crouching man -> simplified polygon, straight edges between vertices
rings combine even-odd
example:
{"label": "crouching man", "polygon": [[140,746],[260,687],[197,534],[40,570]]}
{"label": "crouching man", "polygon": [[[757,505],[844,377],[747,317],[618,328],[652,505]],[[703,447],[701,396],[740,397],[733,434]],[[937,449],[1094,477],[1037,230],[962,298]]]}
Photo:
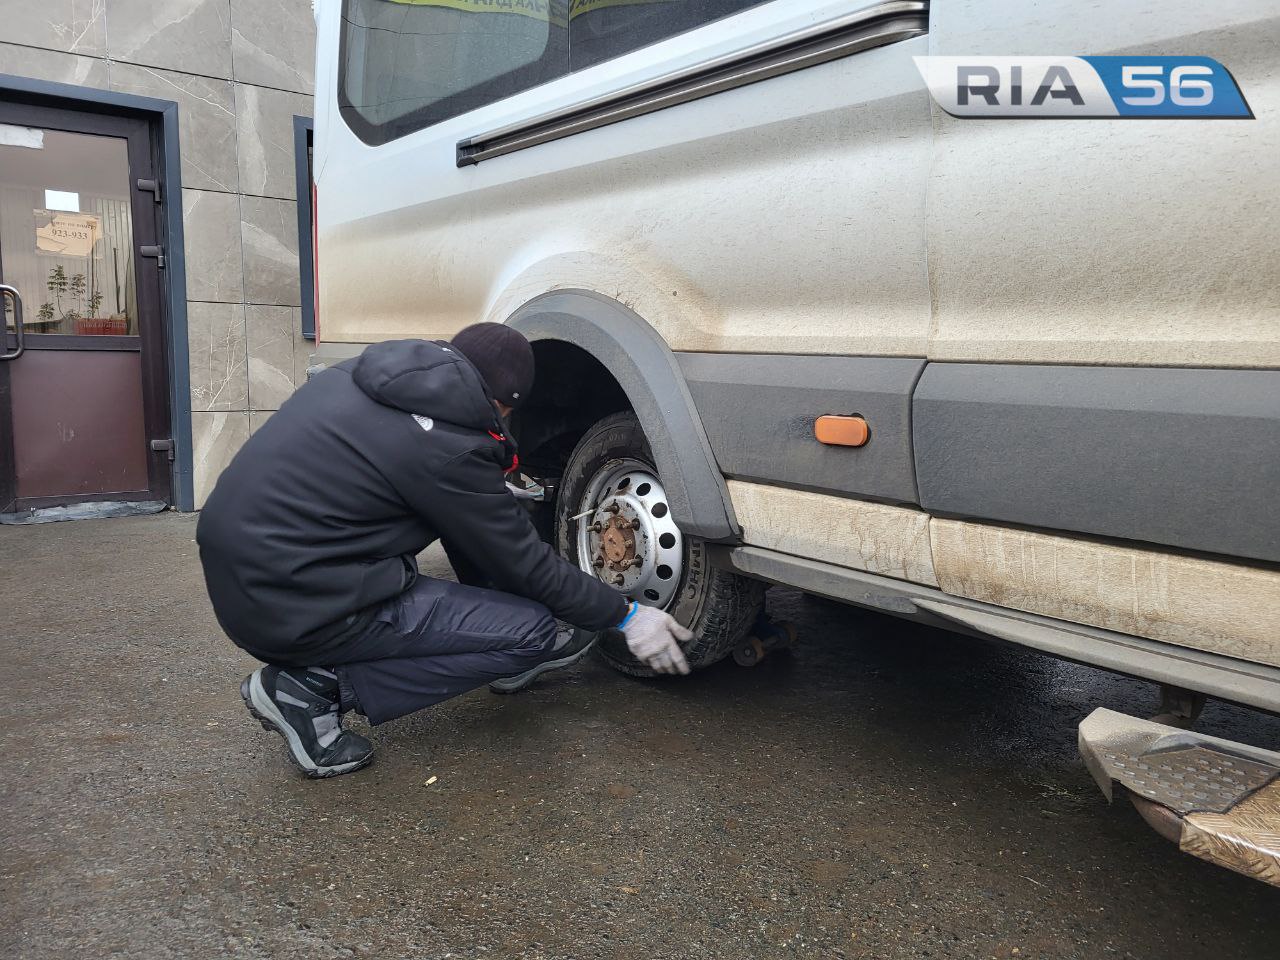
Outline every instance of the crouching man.
{"label": "crouching man", "polygon": [[[633,654],[661,673],[689,672],[678,642],[692,639],[689,632],[663,611],[634,603],[556,555],[538,536],[526,511],[507,490],[504,477],[518,462],[504,420],[528,395],[533,383],[533,351],[522,335],[505,325],[486,323],[466,328],[450,342],[411,340],[380,343],[312,378],[252,435],[220,477],[200,515],[196,535],[209,594],[219,622],[233,642],[267,664],[245,679],[240,691],[251,714],[285,738],[292,760],[311,778],[357,771],[373,758],[369,740],[342,727],[342,715],[353,710],[380,724],[494,681],[513,691],[541,673],[579,660],[598,630],[621,629]],[[464,584],[419,576],[414,555],[441,539]],[[582,629],[558,629],[557,618]]]}

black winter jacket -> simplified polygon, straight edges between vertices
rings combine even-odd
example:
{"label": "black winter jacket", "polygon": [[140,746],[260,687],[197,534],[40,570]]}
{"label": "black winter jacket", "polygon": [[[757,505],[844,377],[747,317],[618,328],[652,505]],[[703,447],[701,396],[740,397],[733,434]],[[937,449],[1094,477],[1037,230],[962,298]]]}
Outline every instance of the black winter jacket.
{"label": "black winter jacket", "polygon": [[495,588],[542,602],[559,618],[592,631],[616,625],[627,613],[623,596],[559,557],[537,534],[526,511],[507,491],[503,476],[515,447],[493,436],[505,431],[479,372],[447,343],[406,339],[378,344],[312,378],[253,434],[222,473],[198,518],[197,539],[209,594],[220,624],[237,645],[269,662],[319,665],[371,619],[371,608],[408,588],[416,577],[415,554],[437,539],[487,576]]}

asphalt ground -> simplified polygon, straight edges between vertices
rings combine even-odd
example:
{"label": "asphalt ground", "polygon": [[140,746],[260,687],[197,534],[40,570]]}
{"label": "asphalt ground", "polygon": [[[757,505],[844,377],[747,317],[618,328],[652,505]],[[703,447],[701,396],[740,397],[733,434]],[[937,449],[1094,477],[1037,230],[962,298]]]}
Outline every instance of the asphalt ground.
{"label": "asphalt ground", "polygon": [[[283,742],[250,720],[236,690],[254,663],[222,637],[203,591],[190,516],[163,516],[0,528],[0,669],[6,681],[0,703],[0,957],[47,958],[652,958],[1280,958],[1280,891],[1192,859],[1150,831],[1127,804],[1106,805],[1075,754],[1075,724],[1097,705],[1149,714],[1155,687],[997,643],[936,631],[775,589],[770,608],[800,627],[796,648],[748,670],[729,662],[682,681],[631,681],[593,658],[519,696],[496,697],[482,690],[372,731],[380,755],[367,771],[330,781],[308,782],[286,761]],[[1211,703],[1202,730],[1271,747],[1280,743],[1280,719]],[[430,554],[427,571],[448,575],[442,558]]]}

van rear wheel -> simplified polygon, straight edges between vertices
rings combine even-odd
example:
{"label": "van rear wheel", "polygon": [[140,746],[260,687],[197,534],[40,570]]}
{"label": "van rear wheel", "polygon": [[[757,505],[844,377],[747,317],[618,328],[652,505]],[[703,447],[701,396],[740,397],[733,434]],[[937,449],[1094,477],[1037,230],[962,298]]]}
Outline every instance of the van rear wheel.
{"label": "van rear wheel", "polygon": [[[576,446],[564,471],[556,501],[555,541],[559,554],[636,602],[665,609],[694,632],[696,638],[684,649],[691,668],[707,667],[728,655],[752,626],[763,605],[764,584],[709,566],[704,541],[683,534],[674,523],[649,445],[636,417],[629,412],[611,415],[592,425]],[[634,676],[654,676],[654,672],[631,655],[620,632],[606,630],[596,648],[613,668]]]}

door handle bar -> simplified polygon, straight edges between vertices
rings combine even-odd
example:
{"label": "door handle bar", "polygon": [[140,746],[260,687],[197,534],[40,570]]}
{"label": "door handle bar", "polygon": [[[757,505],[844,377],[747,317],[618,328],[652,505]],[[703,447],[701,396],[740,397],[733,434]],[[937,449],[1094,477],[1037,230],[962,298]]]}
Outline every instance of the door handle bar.
{"label": "door handle bar", "polygon": [[24,334],[22,301],[19,291],[12,286],[5,284],[0,284],[0,297],[11,297],[14,304],[14,316],[16,347],[12,352],[8,351],[7,324],[0,325],[0,330],[4,330],[4,342],[0,349],[0,361],[9,361],[18,359],[24,352]]}

